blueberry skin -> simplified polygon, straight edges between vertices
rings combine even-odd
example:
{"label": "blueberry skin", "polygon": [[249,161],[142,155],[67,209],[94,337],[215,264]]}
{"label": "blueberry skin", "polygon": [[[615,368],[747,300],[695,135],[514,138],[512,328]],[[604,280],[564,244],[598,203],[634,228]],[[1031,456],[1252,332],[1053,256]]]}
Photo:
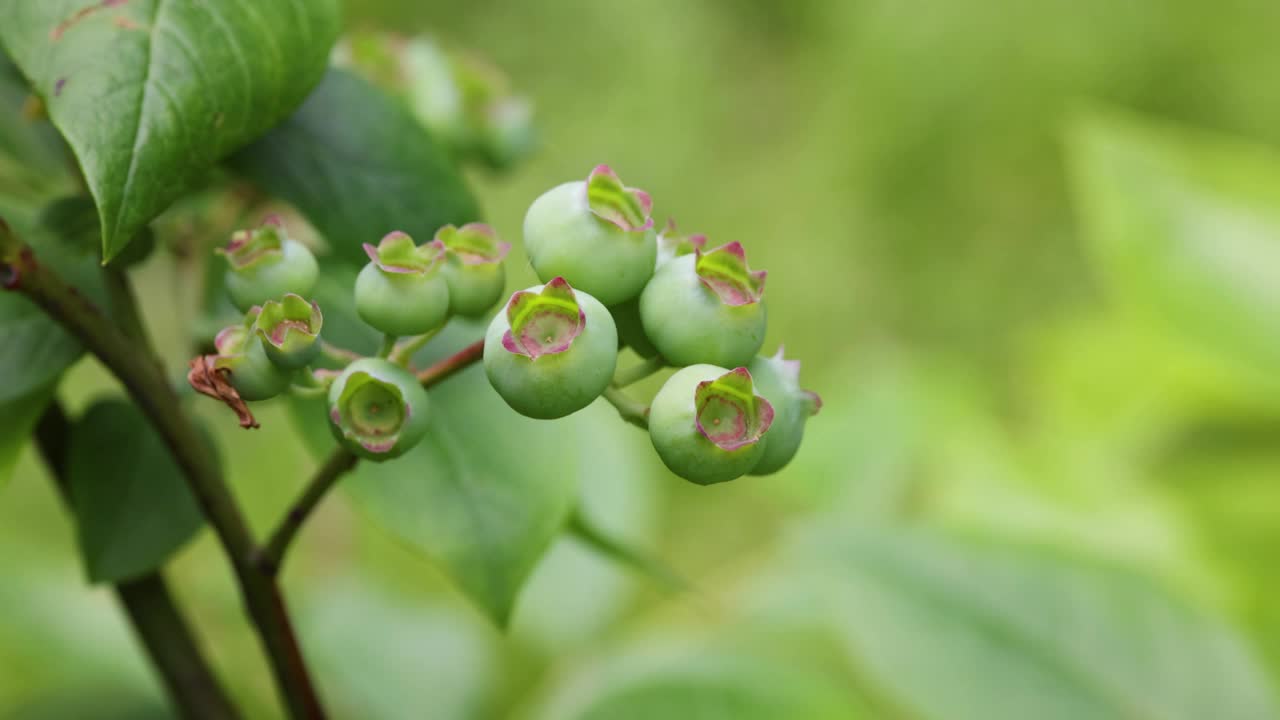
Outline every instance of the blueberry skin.
{"label": "blueberry skin", "polygon": [[802,442],[806,420],[813,412],[811,402],[795,382],[783,376],[768,358],[757,357],[747,366],[755,383],[756,393],[769,401],[774,410],[773,423],[763,439],[764,452],[760,461],[749,474],[759,476],[776,473],[788,464],[797,453]]}
{"label": "blueberry skin", "polygon": [[505,270],[501,263],[474,265],[464,265],[455,259],[450,258],[442,270],[448,286],[451,313],[462,317],[474,319],[484,318],[499,300],[505,287]]}
{"label": "blueberry skin", "polygon": [[426,275],[387,273],[371,262],[364,267],[357,277],[355,285],[355,301],[357,314],[367,324],[383,333],[398,336],[420,335],[441,327],[448,320],[450,305],[449,287],[443,273],[435,269]]}
{"label": "blueberry skin", "polygon": [[525,249],[539,279],[546,283],[556,276],[564,277],[575,289],[587,292],[606,305],[614,305],[637,297],[653,273],[657,255],[656,233],[653,229],[627,232],[592,213],[588,202],[586,181],[576,181],[557,186],[537,198],[528,210],[524,222]]}
{"label": "blueberry skin", "polygon": [[228,270],[225,276],[226,291],[233,304],[242,312],[248,312],[253,306],[262,304],[271,299],[277,299],[291,293],[308,297],[314,288],[319,275],[319,268],[316,259],[306,247],[297,241],[286,239],[281,246],[281,257],[272,262],[265,262],[240,271]]}
{"label": "blueberry skin", "polygon": [[667,361],[674,365],[685,366],[703,363],[732,368],[747,365],[761,348],[767,327],[766,312],[763,301],[737,306],[725,305],[717,294],[704,285],[695,270],[695,255],[686,255],[673,259],[660,267],[641,295],[639,305],[640,317],[645,335]]}
{"label": "blueberry skin", "polygon": [[678,476],[695,484],[706,485],[729,481],[745,475],[755,467],[763,456],[765,449],[763,442],[756,442],[729,452],[715,445],[699,431],[696,420],[695,391],[700,383],[717,379],[729,372],[725,368],[707,364],[697,364],[682,369],[670,377],[653,399],[648,417],[650,438],[656,452],[669,470]]}
{"label": "blueberry skin", "polygon": [[[586,320],[582,331],[565,351],[533,358],[506,350],[502,339],[510,327],[506,312],[499,312],[486,332],[483,363],[490,383],[498,393],[517,413],[537,419],[553,419],[567,416],[591,404],[609,386],[616,368],[618,342],[616,328],[608,309],[590,294],[575,289],[574,294]],[[535,286],[525,292],[540,292],[543,286]]]}
{"label": "blueberry skin", "polygon": [[220,364],[230,370],[227,379],[243,400],[250,402],[265,400],[278,396],[290,386],[292,373],[278,367],[270,360],[260,339],[255,335],[250,335],[245,341],[245,346],[240,354],[226,358]]}

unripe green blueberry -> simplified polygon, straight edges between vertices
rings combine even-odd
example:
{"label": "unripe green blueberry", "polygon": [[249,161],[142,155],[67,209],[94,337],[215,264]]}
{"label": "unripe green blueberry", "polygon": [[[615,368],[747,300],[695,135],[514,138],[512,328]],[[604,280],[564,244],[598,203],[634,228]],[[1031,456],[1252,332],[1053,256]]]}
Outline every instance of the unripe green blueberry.
{"label": "unripe green blueberry", "polygon": [[674,219],[669,218],[664,228],[657,236],[657,266],[659,267],[678,257],[706,250],[707,237],[701,234],[687,235],[681,234],[678,230]]}
{"label": "unripe green blueberry", "polygon": [[763,344],[766,328],[766,314],[763,298],[765,271],[751,272],[742,246],[735,242],[704,253],[697,249],[693,254],[676,257],[660,267],[641,295],[639,307],[641,320],[646,336],[669,363],[680,366],[706,363],[728,367],[745,366],[755,355]]}
{"label": "unripe green blueberry", "polygon": [[525,247],[535,271],[544,282],[554,277],[563,277],[576,289],[589,293],[606,305],[615,305],[638,296],[653,273],[657,250],[649,195],[641,190],[625,187],[609,167],[602,165],[594,169],[587,180],[563,184],[548,191],[535,200],[529,209],[524,222]]}
{"label": "unripe green blueberry", "polygon": [[764,438],[772,423],[774,412],[769,402],[755,394],[752,377],[746,368],[740,367],[731,371],[708,364],[699,364],[682,369],[670,377],[653,399],[648,416],[650,439],[660,458],[673,473],[693,483],[705,485],[732,480],[750,472],[763,457],[765,450]]}
{"label": "unripe green blueberry", "polygon": [[227,371],[227,380],[244,401],[258,401],[272,398],[285,391],[289,386],[292,373],[277,367],[268,357],[259,336],[253,331],[261,309],[254,306],[246,315],[244,323],[223,329],[215,338],[217,353],[214,367]]}
{"label": "unripe green blueberry", "polygon": [[515,411],[530,417],[548,419],[563,417],[587,406],[603,393],[612,379],[617,360],[617,332],[608,310],[590,294],[574,290],[563,278],[555,278],[547,284],[513,294],[505,309],[494,318],[485,336],[484,366],[491,385]]}
{"label": "unripe green blueberry", "polygon": [[509,79],[502,71],[472,52],[451,52],[426,36],[405,37],[393,34],[356,31],[346,35],[335,48],[332,60],[338,66],[352,68],[384,88],[402,97],[419,122],[427,128],[460,159],[480,161],[494,169],[505,169],[528,155],[536,146],[536,135],[532,120],[532,106],[527,99],[513,93]]}
{"label": "unripe green blueberry", "polygon": [[765,451],[760,461],[749,474],[754,475],[767,475],[779,471],[790,462],[800,447],[803,437],[805,423],[809,417],[818,413],[822,405],[821,399],[816,393],[802,389],[799,383],[800,361],[785,359],[781,346],[772,358],[758,356],[747,366],[755,382],[756,391],[774,407],[774,421],[764,441]]}
{"label": "unripe green blueberry", "polygon": [[330,387],[328,398],[330,426],[335,437],[356,455],[370,460],[381,461],[398,457],[409,450],[422,440],[428,427],[428,396],[414,375],[401,366],[380,358],[364,358],[353,362],[339,374]]}
{"label": "unripe green blueberry", "polygon": [[271,299],[290,293],[306,296],[314,289],[319,273],[318,265],[314,256],[304,245],[288,237],[280,219],[275,215],[267,217],[258,229],[237,231],[227,247],[215,250],[227,259],[229,267],[225,277],[226,291],[233,304],[244,312]]}
{"label": "unripe green blueberry", "polygon": [[282,369],[294,370],[307,366],[320,352],[319,336],[323,325],[323,316],[318,305],[295,294],[287,294],[280,300],[270,300],[263,305],[254,326],[255,331],[269,359]]}
{"label": "unripe green blueberry", "polygon": [[449,312],[449,288],[442,269],[443,249],[433,242],[416,247],[411,237],[397,230],[385,236],[377,246],[365,243],[364,248],[371,260],[358,275],[355,285],[355,302],[357,313],[363,321],[381,332],[397,336],[421,335],[441,327],[447,321]]}
{"label": "unripe green blueberry", "polygon": [[443,272],[448,286],[451,312],[462,317],[481,318],[500,300],[505,284],[503,261],[510,249],[510,244],[499,240],[495,232],[487,224],[471,223],[458,228],[447,224],[437,232],[434,242],[445,252]]}
{"label": "unripe green blueberry", "polygon": [[609,308],[614,320],[622,344],[629,347],[638,355],[643,358],[653,358],[659,354],[657,349],[648,338],[644,331],[639,312],[639,299],[635,298]]}

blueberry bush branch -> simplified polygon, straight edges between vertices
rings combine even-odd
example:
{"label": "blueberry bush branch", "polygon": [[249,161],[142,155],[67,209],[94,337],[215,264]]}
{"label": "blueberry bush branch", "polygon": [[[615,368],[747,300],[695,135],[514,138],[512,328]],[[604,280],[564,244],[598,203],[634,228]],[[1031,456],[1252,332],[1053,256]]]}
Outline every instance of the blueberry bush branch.
{"label": "blueberry bush branch", "polygon": [[[328,456],[283,518],[259,557],[259,565],[267,572],[278,574],[290,545],[306,521],[328,492],[342,476],[354,468],[359,459],[344,447],[339,447]],[[432,365],[416,376],[424,391],[480,360],[484,343],[478,341]]]}
{"label": "blueberry bush branch", "polygon": [[[530,262],[544,284],[514,292],[490,319],[484,338],[421,371],[410,370],[411,356],[437,335],[453,317],[486,319],[503,294],[508,246],[487,224],[445,225],[424,243],[399,230],[362,246],[368,261],[355,277],[351,302],[360,321],[383,338],[377,354],[363,358],[324,341],[323,309],[309,298],[318,280],[318,260],[272,216],[256,229],[238,231],[220,252],[227,261],[225,288],[245,317],[217,334],[216,354],[192,360],[195,389],[231,404],[247,427],[253,424],[246,405],[288,393],[327,394],[326,421],[340,446],[328,456],[251,564],[261,575],[275,579],[293,540],[330,489],[360,461],[394,462],[427,437],[433,408],[427,390],[473,363],[482,362],[490,386],[516,413],[544,421],[566,417],[603,398],[614,406],[622,420],[646,430],[658,457],[676,475],[703,486],[774,471],[788,463],[798,447],[806,418],[818,409],[817,397],[798,388],[798,363],[758,357],[765,334],[764,273],[749,267],[744,247],[736,242],[707,250],[705,237],[676,237],[672,222],[662,234],[655,233],[650,195],[624,184],[610,168],[601,164],[584,181],[562,184],[533,201],[523,227]],[[649,560],[574,517],[565,529],[612,558],[669,581]],[[648,405],[622,390],[670,366],[677,367]],[[643,358],[637,365],[618,371],[619,352],[625,343]],[[309,363],[323,356],[341,367],[316,369]],[[628,337],[619,337],[620,318]]]}
{"label": "blueberry bush branch", "polygon": [[311,514],[328,492],[342,476],[355,467],[359,459],[343,447],[334,450],[319,468],[307,484],[299,498],[293,503],[259,555],[256,562],[262,571],[274,575],[279,573],[287,549]]}
{"label": "blueberry bush branch", "polygon": [[[159,572],[152,572],[131,580],[118,583],[114,590],[140,641],[160,676],[175,707],[189,720],[225,720],[240,717],[203,655],[194,633],[170,593],[167,582]],[[66,474],[69,422],[60,404],[55,401],[45,411],[37,425],[35,436],[36,446],[49,471],[59,495],[66,504],[71,504]]]}
{"label": "blueberry bush branch", "polygon": [[324,715],[279,589],[272,577],[259,571],[252,562],[257,552],[255,542],[232,495],[220,475],[209,448],[181,408],[177,396],[158,365],[136,350],[136,345],[87,300],[39,261],[31,249],[0,219],[0,281],[7,290],[21,292],[83,343],[118,379],[158,431],[181,470],[202,511],[227,552],[249,614],[264,646],[278,687],[294,718],[318,718]]}
{"label": "blueberry bush branch", "polygon": [[444,380],[478,361],[482,358],[484,347],[483,341],[477,341],[450,356],[443,359],[421,371],[417,374],[417,378],[424,388],[429,388],[433,385]]}

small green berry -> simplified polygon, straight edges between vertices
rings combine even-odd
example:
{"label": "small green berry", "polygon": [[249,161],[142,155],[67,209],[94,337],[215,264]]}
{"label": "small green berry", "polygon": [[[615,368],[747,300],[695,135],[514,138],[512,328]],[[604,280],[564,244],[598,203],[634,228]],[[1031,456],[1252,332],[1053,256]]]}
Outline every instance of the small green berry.
{"label": "small green berry", "polygon": [[294,370],[304,367],[316,357],[320,350],[319,335],[323,325],[323,316],[318,305],[295,294],[287,294],[280,301],[272,300],[265,303],[255,323],[254,328],[269,359],[283,369]]}
{"label": "small green berry", "polygon": [[704,253],[696,248],[693,254],[676,257],[660,267],[641,295],[639,309],[645,335],[669,363],[676,365],[706,363],[728,367],[744,366],[754,357],[763,343],[766,327],[766,313],[763,301],[765,271],[751,272],[742,246],[735,242]]}
{"label": "small green berry", "polygon": [[265,219],[258,229],[237,231],[227,247],[215,250],[227,259],[229,267],[225,277],[226,291],[233,304],[244,313],[252,307],[289,293],[308,296],[314,288],[319,274],[319,269],[316,259],[304,245],[288,237],[280,219],[273,215]]}
{"label": "small green berry", "polygon": [[657,266],[661,266],[669,261],[681,256],[693,254],[699,251],[705,251],[707,237],[701,234],[687,235],[681,234],[678,230],[674,219],[669,218],[664,228],[657,236],[658,251],[657,256]]}
{"label": "small green berry", "polygon": [[732,480],[750,472],[764,456],[766,433],[773,421],[774,412],[769,402],[755,394],[751,373],[743,366],[731,371],[709,364],[699,364],[682,369],[671,376],[653,399],[648,418],[651,441],[660,458],[673,473],[696,484],[705,485]]}
{"label": "small green berry", "polygon": [[495,316],[485,336],[484,366],[491,385],[515,411],[530,417],[548,419],[563,417],[589,405],[607,388],[615,371],[617,355],[617,332],[608,310],[590,294],[574,290],[563,278],[554,278],[550,283],[513,294],[505,311]]}
{"label": "small green berry", "polygon": [[[610,306],[622,343],[643,358],[652,358],[660,354],[645,332],[640,315],[639,297]],[[658,254],[655,266],[660,267],[667,262],[681,256],[691,254],[704,248],[707,238],[703,235],[686,236],[678,233],[674,219],[668,219],[665,229],[657,235]]]}
{"label": "small green berry", "polygon": [[328,397],[330,426],[335,437],[356,455],[370,460],[381,461],[398,457],[419,443],[425,435],[428,425],[428,396],[413,374],[401,366],[380,358],[363,358],[352,363],[332,382]]}
{"label": "small green berry", "polygon": [[524,221],[524,236],[526,251],[539,278],[545,281],[562,276],[574,287],[592,295],[606,305],[615,305],[637,297],[653,273],[657,252],[649,195],[641,190],[625,187],[609,167],[602,165],[594,169],[587,180],[563,184],[546,192],[531,205]]}
{"label": "small green berry", "polygon": [[217,354],[214,367],[227,371],[228,381],[244,401],[257,401],[271,399],[289,388],[291,373],[276,366],[269,358],[259,337],[254,331],[261,309],[254,306],[247,314],[243,324],[228,327],[219,332],[215,339]]}
{"label": "small green berry", "polygon": [[365,243],[364,248],[371,260],[358,275],[355,285],[355,301],[357,313],[363,321],[381,332],[397,336],[421,335],[441,327],[449,317],[449,288],[442,269],[443,249],[433,242],[416,247],[410,235],[397,231],[386,235],[377,246]]}
{"label": "small green berry", "polygon": [[506,74],[474,53],[448,51],[426,36],[404,37],[391,34],[358,32],[350,33],[336,47],[332,60],[338,66],[351,68],[404,99],[415,118],[460,159],[480,162],[496,170],[506,169],[529,155],[536,145],[532,106],[527,99],[514,93]]}
{"label": "small green berry", "polygon": [[639,356],[646,359],[656,357],[659,353],[657,349],[648,338],[644,331],[640,316],[638,297],[613,306],[609,308],[615,322],[622,345],[629,347]]}
{"label": "small green berry", "polygon": [[770,402],[775,412],[773,424],[764,442],[765,448],[763,457],[750,474],[755,475],[767,475],[779,471],[788,464],[797,452],[802,442],[805,423],[809,417],[818,413],[822,406],[821,398],[815,393],[801,389],[799,382],[800,362],[793,360],[785,360],[781,346],[773,358],[755,357],[748,366],[760,395]]}
{"label": "small green berry", "polygon": [[499,240],[492,228],[485,224],[471,223],[458,228],[448,224],[437,232],[434,240],[445,252],[443,273],[448,286],[451,313],[468,318],[482,318],[501,298],[505,283],[505,274],[502,262],[510,249],[510,244]]}

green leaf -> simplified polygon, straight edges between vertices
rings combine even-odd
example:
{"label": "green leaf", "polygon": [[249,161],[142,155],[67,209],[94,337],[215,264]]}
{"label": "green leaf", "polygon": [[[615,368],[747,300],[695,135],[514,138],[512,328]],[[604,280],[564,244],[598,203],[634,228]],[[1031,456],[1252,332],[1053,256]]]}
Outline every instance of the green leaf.
{"label": "green leaf", "polygon": [[1058,554],[1009,546],[971,543],[915,533],[845,529],[804,537],[783,560],[788,569],[779,588],[801,621],[815,620],[834,629],[863,685],[874,689],[880,703],[912,718],[958,720],[1092,719],[1199,720],[1209,717],[1265,720],[1280,711],[1255,655],[1231,628],[1144,577]]}
{"label": "green leaf", "polygon": [[53,394],[54,386],[50,384],[36,389],[25,395],[0,402],[0,488],[6,483],[20,452],[27,442],[36,423]]}
{"label": "green leaf", "polygon": [[46,121],[33,116],[36,104],[25,81],[5,54],[0,51],[0,193],[21,197],[34,201],[45,198],[56,190],[69,188],[70,180],[64,147],[55,129]]}
{"label": "green leaf", "polygon": [[109,260],[122,250],[143,226],[192,186],[219,160],[263,133],[293,111],[323,74],[329,50],[340,28],[338,0],[271,0],[267,2],[178,2],[164,0],[6,0],[0,41],[45,102],[51,118],[75,153],[102,219],[102,257]]}
{"label": "green leaf", "polygon": [[330,577],[323,592],[311,593],[299,603],[298,624],[301,635],[307,638],[307,653],[318,674],[326,677],[325,699],[335,717],[365,717],[383,720],[420,720],[426,707],[433,718],[452,719],[491,717],[481,710],[494,703],[499,664],[490,632],[463,608],[443,603],[409,603],[381,589],[372,577]]}
{"label": "green leaf", "polygon": [[[0,293],[0,350],[0,402],[7,402],[51,384],[84,353],[80,344],[46,316],[40,308],[17,293]],[[99,269],[92,253],[87,251],[72,238],[62,238],[51,228],[65,228],[67,220],[65,212],[70,203],[56,201],[43,211],[38,219],[15,222],[14,227],[34,249],[38,260],[51,266],[88,298],[102,308],[105,297]],[[0,202],[0,213],[5,210]]]}
{"label": "green leaf", "polygon": [[612,658],[600,667],[593,667],[564,686],[537,717],[560,720],[667,720],[674,717],[689,720],[775,720],[783,718],[802,718],[806,720],[852,720],[868,716],[852,701],[850,694],[820,673],[780,662],[720,652],[655,647]]}
{"label": "green leaf", "polygon": [[106,400],[94,404],[74,426],[71,436],[67,471],[72,505],[76,516],[79,544],[90,582],[116,582],[133,578],[158,568],[203,526],[202,515],[167,447],[137,407],[123,400]]}
{"label": "green leaf", "polygon": [[274,195],[293,203],[325,237],[334,256],[361,266],[368,260],[360,244],[376,241],[391,230],[402,230],[422,242],[431,238],[439,227],[449,223],[460,224],[478,219],[479,210],[444,145],[433,138],[399,101],[355,74],[331,69],[314,93],[292,117],[230,160],[233,168]]}
{"label": "green leaf", "polygon": [[[430,426],[425,441],[401,458],[383,463],[361,462],[343,484],[358,509],[378,525],[440,566],[499,626],[508,622],[522,584],[562,527],[575,495],[577,477],[601,470],[586,459],[593,443],[608,443],[597,426],[605,426],[610,411],[600,406],[560,422],[531,421],[509,409],[491,388],[478,364],[430,390]],[[325,455],[334,448],[322,400],[293,400],[294,418],[315,451]],[[434,340],[417,362],[419,367],[480,337],[479,325],[453,325]],[[326,333],[331,318],[326,306]]]}
{"label": "green leaf", "polygon": [[1211,349],[1248,370],[1271,378],[1280,363],[1280,155],[1275,149],[1117,115],[1089,117],[1075,128],[1070,155],[1076,196],[1095,263],[1113,297],[1139,317],[1198,346]]}
{"label": "green leaf", "polygon": [[[0,481],[7,479],[12,463],[29,438],[30,430],[52,396],[61,374],[84,354],[79,343],[45,315],[43,311],[18,293],[0,291],[0,381]],[[59,222],[65,217],[60,209],[65,203],[56,202],[36,216],[6,197],[0,195],[0,213],[34,248],[39,261],[49,264],[75,284],[86,298],[101,304],[104,295],[99,268],[93,256],[78,249],[73,241],[64,241],[49,230],[49,226]]]}

